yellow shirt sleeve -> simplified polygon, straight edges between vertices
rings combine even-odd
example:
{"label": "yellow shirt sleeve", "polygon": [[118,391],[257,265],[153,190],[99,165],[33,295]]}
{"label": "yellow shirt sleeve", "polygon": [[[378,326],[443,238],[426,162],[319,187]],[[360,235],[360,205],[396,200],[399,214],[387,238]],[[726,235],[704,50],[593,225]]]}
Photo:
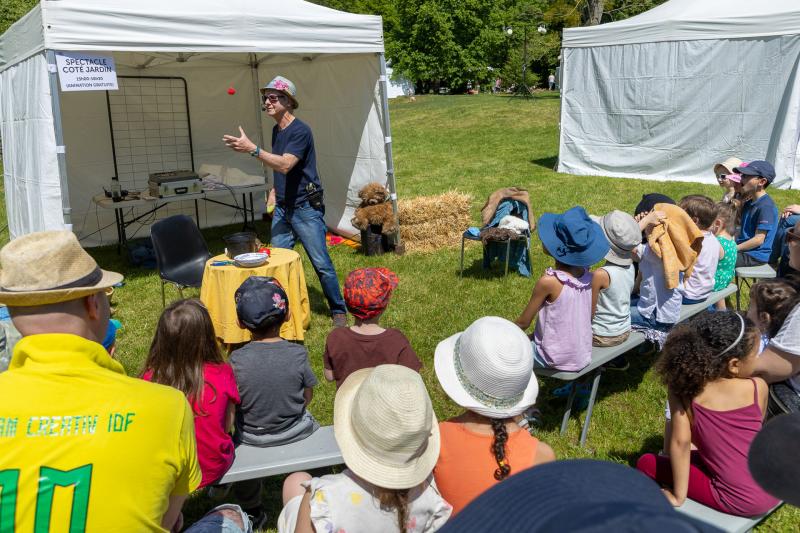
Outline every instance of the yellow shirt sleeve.
{"label": "yellow shirt sleeve", "polygon": [[175,496],[188,495],[200,485],[202,478],[202,474],[200,469],[198,460],[194,427],[194,415],[188,401],[184,400],[184,410],[182,422],[179,435],[179,448],[181,469],[175,483],[171,496]]}

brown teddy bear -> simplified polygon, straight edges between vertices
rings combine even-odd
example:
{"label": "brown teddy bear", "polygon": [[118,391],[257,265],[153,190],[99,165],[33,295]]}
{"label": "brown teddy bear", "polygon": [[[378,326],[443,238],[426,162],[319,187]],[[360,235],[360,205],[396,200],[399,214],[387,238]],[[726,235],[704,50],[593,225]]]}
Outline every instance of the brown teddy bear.
{"label": "brown teddy bear", "polygon": [[382,226],[382,234],[386,235],[393,234],[397,229],[395,218],[390,200],[390,193],[384,186],[378,183],[369,183],[360,190],[359,195],[361,202],[360,206],[355,210],[355,215],[351,220],[352,225],[362,231],[367,230],[370,225],[378,225]]}

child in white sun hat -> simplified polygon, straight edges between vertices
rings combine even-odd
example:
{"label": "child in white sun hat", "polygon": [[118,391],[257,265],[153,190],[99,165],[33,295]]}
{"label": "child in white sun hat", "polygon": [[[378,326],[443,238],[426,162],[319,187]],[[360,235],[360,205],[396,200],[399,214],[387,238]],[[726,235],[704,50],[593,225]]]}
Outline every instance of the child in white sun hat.
{"label": "child in white sun hat", "polygon": [[278,519],[278,533],[301,532],[422,532],[435,531],[444,525],[453,509],[442,497],[434,484],[431,473],[439,455],[440,440],[437,422],[425,385],[417,372],[401,365],[380,365],[352,372],[337,391],[334,406],[334,426],[335,436],[347,468],[341,473],[315,478],[304,472],[294,473],[285,479],[283,491],[284,508]]}
{"label": "child in white sun hat", "polygon": [[440,342],[435,351],[435,369],[437,377],[446,394],[466,412],[439,425],[441,449],[434,473],[436,483],[442,495],[453,507],[453,514],[457,513],[478,496],[503,479],[526,469],[556,459],[553,450],[520,427],[523,412],[535,404],[539,387],[533,371],[533,349],[530,341],[523,331],[513,323],[500,317],[484,317],[477,320],[464,331]]}

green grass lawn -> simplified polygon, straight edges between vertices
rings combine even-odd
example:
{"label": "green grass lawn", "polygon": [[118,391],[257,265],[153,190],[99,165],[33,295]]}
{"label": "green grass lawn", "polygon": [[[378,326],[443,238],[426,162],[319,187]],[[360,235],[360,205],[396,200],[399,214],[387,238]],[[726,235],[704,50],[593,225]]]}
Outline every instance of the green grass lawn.
{"label": "green grass lawn", "polygon": [[[558,152],[559,99],[552,93],[531,100],[488,96],[420,96],[415,102],[399,101],[390,104],[398,190],[401,197],[435,194],[452,189],[473,194],[474,222],[487,195],[499,187],[515,185],[529,189],[535,213],[562,211],[577,204],[598,215],[615,208],[631,212],[644,193],[658,191],[677,198],[693,192],[721,198],[719,187],[681,183],[570,176],[552,171]],[[479,245],[468,246],[465,277],[458,278],[459,242],[435,253],[398,256],[366,257],[343,245],[330,250],[341,281],[351,269],[368,266],[385,266],[397,272],[401,282],[384,317],[384,324],[404,330],[425,366],[422,372],[438,418],[444,419],[460,412],[441,390],[432,368],[435,344],[484,315],[495,315],[514,320],[526,303],[537,277],[550,263],[535,239],[532,248],[534,278],[528,279],[513,274],[503,278],[501,267],[486,273],[480,269],[481,250]],[[576,417],[571,420],[568,432],[562,437],[558,430],[565,401],[551,397],[550,391],[561,383],[542,380],[539,404],[544,414],[544,425],[535,435],[552,446],[560,459],[589,457],[633,465],[640,454],[661,449],[665,390],[652,370],[653,358],[632,359],[630,371],[604,373],[586,448],[577,447],[580,424]],[[156,272],[130,268],[113,248],[91,250],[103,268],[122,271],[126,276],[126,286],[115,292],[116,317],[122,321],[117,354],[131,375],[140,373],[161,308],[159,281]],[[322,380],[322,356],[324,341],[331,325],[318,280],[304,255],[304,264],[313,315],[305,343],[316,375]],[[323,424],[331,424],[335,386],[323,382],[316,389],[311,411]],[[762,525],[760,530],[788,531],[798,529],[800,511],[785,506]],[[269,504],[272,528],[280,508],[280,478],[269,480],[265,494]],[[223,251],[221,236],[233,229],[229,227],[204,231],[213,254]],[[188,519],[198,515],[211,504],[202,495],[187,504]],[[770,191],[779,207],[797,201],[790,192]],[[259,225],[259,234],[266,235],[267,226]]]}

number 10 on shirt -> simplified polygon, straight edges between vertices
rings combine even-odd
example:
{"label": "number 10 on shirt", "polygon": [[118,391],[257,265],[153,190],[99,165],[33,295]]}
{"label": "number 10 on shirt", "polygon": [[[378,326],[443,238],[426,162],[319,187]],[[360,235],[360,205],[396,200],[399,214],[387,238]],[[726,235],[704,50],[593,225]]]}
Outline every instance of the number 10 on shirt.
{"label": "number 10 on shirt", "polygon": [[[92,465],[88,464],[68,471],[64,471],[44,466],[40,468],[35,512],[34,533],[47,533],[50,529],[52,506],[56,487],[73,487],[72,501],[69,528],[69,533],[77,533],[85,531],[88,511],[90,489],[92,470]],[[15,519],[20,471],[16,469],[0,470],[0,533],[15,533]]]}

